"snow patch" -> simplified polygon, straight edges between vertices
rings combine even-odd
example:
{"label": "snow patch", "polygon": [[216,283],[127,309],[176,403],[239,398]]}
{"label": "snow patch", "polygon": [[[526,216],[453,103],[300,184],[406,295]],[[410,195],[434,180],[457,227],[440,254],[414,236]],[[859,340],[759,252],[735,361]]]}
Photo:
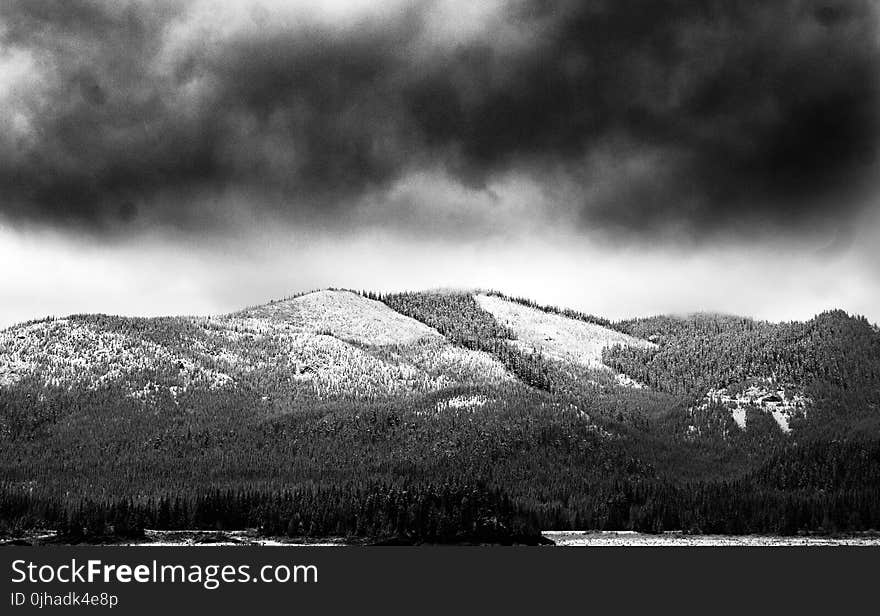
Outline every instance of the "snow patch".
{"label": "snow patch", "polygon": [[731,392],[726,388],[712,388],[707,391],[700,404],[693,408],[700,410],[706,410],[713,406],[722,406],[728,408],[734,421],[740,429],[745,430],[747,410],[751,408],[771,415],[784,433],[791,432],[790,421],[795,414],[806,412],[806,408],[812,401],[802,393],[790,391],[775,385],[772,379],[764,379],[738,391]]}
{"label": "snow patch", "polygon": [[458,409],[476,408],[483,407],[488,401],[488,397],[481,395],[461,395],[443,400],[437,403],[437,410],[439,411],[447,408]]}
{"label": "snow patch", "polygon": [[[537,351],[549,359],[567,362],[592,369],[611,371],[602,361],[602,349],[619,345],[643,348],[655,348],[656,344],[598,325],[547,312],[494,296],[479,294],[474,297],[482,308],[493,315],[499,322],[513,330],[518,340],[511,342],[524,352]],[[624,375],[615,375],[617,382],[629,386],[640,385]]]}
{"label": "snow patch", "polygon": [[614,375],[615,380],[619,385],[635,389],[643,389],[645,386],[641,383],[622,373],[618,373]]}

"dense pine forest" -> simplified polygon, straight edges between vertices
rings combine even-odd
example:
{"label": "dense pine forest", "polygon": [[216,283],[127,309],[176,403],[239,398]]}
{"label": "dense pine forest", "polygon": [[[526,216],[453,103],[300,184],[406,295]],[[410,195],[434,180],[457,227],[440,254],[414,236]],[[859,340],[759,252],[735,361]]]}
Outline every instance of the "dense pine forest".
{"label": "dense pine forest", "polygon": [[[836,310],[804,323],[769,323],[721,315],[640,319],[616,322],[501,295],[457,292],[382,294],[335,291],[291,298],[224,317],[141,319],[88,315],[29,323],[1,332],[0,370],[0,534],[14,536],[36,529],[59,530],[66,541],[140,537],[144,529],[256,529],[267,536],[392,538],[412,542],[538,542],[540,529],[632,529],[646,532],[741,533],[857,532],[880,529],[880,334],[868,321]],[[592,336],[627,336],[626,343],[603,347],[600,366],[553,330],[557,325]],[[503,317],[486,310],[487,296],[512,306]],[[544,330],[508,315],[532,315]]]}

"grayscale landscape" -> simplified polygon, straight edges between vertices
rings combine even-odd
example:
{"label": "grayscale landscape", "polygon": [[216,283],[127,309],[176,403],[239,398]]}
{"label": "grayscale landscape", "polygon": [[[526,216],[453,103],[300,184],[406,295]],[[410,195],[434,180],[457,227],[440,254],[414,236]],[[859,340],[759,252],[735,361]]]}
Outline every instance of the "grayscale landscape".
{"label": "grayscale landscape", "polygon": [[560,0],[11,0],[0,3],[0,411],[0,544],[263,545],[874,545],[880,527],[880,5],[872,0],[809,0],[716,2]]}

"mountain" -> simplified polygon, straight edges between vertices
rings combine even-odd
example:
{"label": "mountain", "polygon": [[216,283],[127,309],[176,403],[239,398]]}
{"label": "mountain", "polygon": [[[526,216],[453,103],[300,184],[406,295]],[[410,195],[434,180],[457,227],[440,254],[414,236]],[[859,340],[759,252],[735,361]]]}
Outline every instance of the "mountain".
{"label": "mountain", "polygon": [[364,398],[434,391],[454,385],[496,384],[510,378],[505,369],[489,356],[455,347],[436,331],[373,300],[347,291],[321,291],[219,317],[145,319],[84,315],[32,323],[0,332],[0,384],[8,388],[22,381],[36,381],[46,387],[98,389],[115,386],[124,388],[128,396],[142,399],[169,394],[174,398],[191,390],[226,390],[244,387],[259,389],[264,396],[327,398],[337,396]]}
{"label": "mountain", "polygon": [[0,533],[55,526],[71,536],[137,533],[144,527],[177,528],[259,527],[266,534],[406,537],[415,541],[527,541],[540,528],[678,528],[698,532],[782,532],[880,529],[880,333],[864,319],[833,310],[806,322],[771,323],[724,315],[663,316],[617,322],[490,292],[427,292],[384,295],[327,289],[220,316],[144,318],[82,315],[28,322],[0,331]]}

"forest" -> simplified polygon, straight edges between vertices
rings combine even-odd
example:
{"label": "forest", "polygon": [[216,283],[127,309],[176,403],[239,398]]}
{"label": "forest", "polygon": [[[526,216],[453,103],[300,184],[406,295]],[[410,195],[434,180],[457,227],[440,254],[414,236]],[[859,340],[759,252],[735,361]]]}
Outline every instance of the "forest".
{"label": "forest", "polygon": [[[615,323],[514,299],[534,308],[594,323],[658,343],[654,349],[607,348],[605,364],[645,385],[639,389],[617,385],[608,377],[517,348],[513,330],[499,323],[467,293],[369,294],[365,296],[436,330],[455,347],[486,352],[517,378],[499,382],[451,381],[441,387],[358,396],[346,392],[318,396],[271,365],[232,373],[236,386],[216,388],[196,378],[186,387],[144,398],[130,396],[131,383],[172,381],[185,367],[143,364],[124,379],[87,387],[47,383],[45,379],[25,378],[0,390],[0,535],[13,537],[34,529],[57,529],[66,541],[98,541],[140,536],[144,529],[256,529],[267,536],[395,539],[412,543],[538,543],[540,530],[588,529],[725,533],[838,533],[880,530],[880,334],[866,320],[839,312],[825,313],[808,322],[775,324],[719,315],[641,319]],[[723,408],[693,409],[707,388],[770,378],[808,393],[813,404],[786,434],[760,409],[748,410],[748,430],[740,430]],[[122,331],[163,349],[192,346],[193,338],[213,344],[204,327],[182,319],[126,319],[82,316],[103,331]],[[279,333],[261,337],[236,320],[235,349],[265,358],[286,352]],[[411,349],[356,347],[368,355],[410,361]]]}

